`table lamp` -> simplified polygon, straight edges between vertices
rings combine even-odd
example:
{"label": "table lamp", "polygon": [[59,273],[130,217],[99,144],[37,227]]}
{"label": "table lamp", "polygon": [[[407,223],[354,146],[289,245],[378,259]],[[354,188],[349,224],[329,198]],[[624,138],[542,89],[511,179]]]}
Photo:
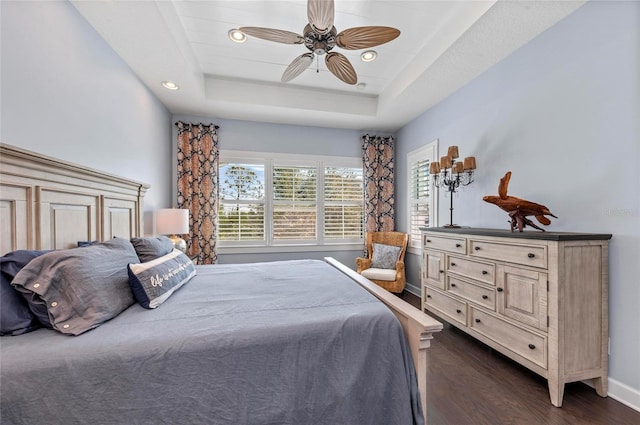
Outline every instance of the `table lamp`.
{"label": "table lamp", "polygon": [[156,229],[157,233],[168,236],[175,248],[185,253],[186,251],[186,241],[179,236],[180,235],[189,233],[189,209],[158,209],[156,216]]}

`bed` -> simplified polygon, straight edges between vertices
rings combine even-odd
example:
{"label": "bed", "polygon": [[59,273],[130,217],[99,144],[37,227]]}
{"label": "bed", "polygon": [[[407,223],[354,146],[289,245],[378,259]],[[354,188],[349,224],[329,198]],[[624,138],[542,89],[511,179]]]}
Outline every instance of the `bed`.
{"label": "bed", "polygon": [[[5,423],[85,423],[326,424],[420,424],[426,419],[426,356],[431,337],[443,325],[366,280],[332,258],[322,261],[310,260],[232,265],[195,266],[195,275],[155,309],[149,310],[135,302],[108,321],[75,337],[50,329],[40,329],[17,336],[3,336],[0,340],[0,422]],[[0,219],[2,223],[2,253],[23,249],[65,250],[81,241],[133,240],[142,234],[142,206],[146,185],[6,145],[0,145]]]}

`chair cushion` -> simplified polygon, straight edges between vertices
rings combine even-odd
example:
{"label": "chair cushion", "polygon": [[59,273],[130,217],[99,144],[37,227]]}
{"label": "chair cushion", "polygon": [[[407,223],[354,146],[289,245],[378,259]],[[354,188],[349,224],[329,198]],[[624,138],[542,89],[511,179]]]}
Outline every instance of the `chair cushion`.
{"label": "chair cushion", "polygon": [[372,262],[371,267],[375,268],[386,269],[396,269],[396,262],[398,261],[402,247],[398,246],[388,245],[383,244],[373,243],[373,247]]}
{"label": "chair cushion", "polygon": [[386,281],[396,281],[396,270],[376,268],[369,268],[361,272],[361,275],[369,279],[379,280]]}

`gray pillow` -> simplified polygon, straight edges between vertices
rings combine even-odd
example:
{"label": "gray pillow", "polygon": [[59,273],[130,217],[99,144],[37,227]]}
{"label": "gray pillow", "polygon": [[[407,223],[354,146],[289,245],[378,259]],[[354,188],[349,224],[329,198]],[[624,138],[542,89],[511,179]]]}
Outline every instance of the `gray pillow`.
{"label": "gray pillow", "polygon": [[140,262],[146,262],[154,260],[172,252],[174,247],[172,242],[167,236],[159,236],[155,237],[132,238],[131,241],[138,256]]}
{"label": "gray pillow", "polygon": [[46,308],[51,326],[64,334],[78,335],[114,317],[135,302],[130,288],[127,270],[128,263],[137,263],[138,258],[132,244],[127,239],[115,238],[102,243],[81,248],[58,250],[42,255],[32,260],[16,275],[11,284],[26,296],[38,301]]}
{"label": "gray pillow", "polygon": [[396,269],[396,262],[398,261],[400,254],[402,248],[398,246],[394,246],[382,244],[373,243],[372,268],[387,269]]}

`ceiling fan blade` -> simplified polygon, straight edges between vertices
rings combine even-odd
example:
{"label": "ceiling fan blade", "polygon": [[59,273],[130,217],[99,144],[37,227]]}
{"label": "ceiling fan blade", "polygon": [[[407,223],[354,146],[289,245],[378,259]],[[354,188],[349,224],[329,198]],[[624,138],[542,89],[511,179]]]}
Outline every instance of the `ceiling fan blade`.
{"label": "ceiling fan blade", "polygon": [[362,27],[356,27],[347,29],[339,33],[336,37],[336,43],[338,46],[347,50],[355,50],[373,47],[379,45],[386,43],[398,37],[401,34],[399,30],[391,27],[379,26],[364,26]]}
{"label": "ceiling fan blade", "polygon": [[308,0],[308,18],[310,26],[319,34],[326,34],[331,30],[334,24],[334,17],[335,13],[334,4],[334,0]]}
{"label": "ceiling fan blade", "polygon": [[325,60],[328,70],[338,78],[348,84],[353,85],[357,83],[357,76],[353,67],[346,56],[336,52],[332,52],[327,55]]}
{"label": "ceiling fan blade", "polygon": [[295,33],[288,31],[276,29],[257,27],[242,27],[238,29],[247,35],[262,39],[287,44],[302,44],[304,41],[303,37]]}
{"label": "ceiling fan blade", "polygon": [[282,82],[287,82],[291,80],[299,75],[308,68],[312,61],[315,56],[311,53],[306,53],[294,59],[289,65],[284,72],[281,79]]}

